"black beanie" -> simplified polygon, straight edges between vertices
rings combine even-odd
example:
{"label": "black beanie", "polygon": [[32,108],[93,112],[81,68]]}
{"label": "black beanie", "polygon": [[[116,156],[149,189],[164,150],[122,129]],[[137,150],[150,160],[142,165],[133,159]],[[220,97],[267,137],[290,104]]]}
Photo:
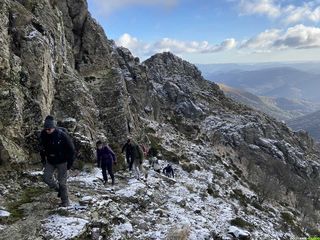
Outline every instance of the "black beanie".
{"label": "black beanie", "polygon": [[44,124],[44,128],[47,129],[51,128],[55,128],[55,121],[53,116],[49,115],[45,118]]}

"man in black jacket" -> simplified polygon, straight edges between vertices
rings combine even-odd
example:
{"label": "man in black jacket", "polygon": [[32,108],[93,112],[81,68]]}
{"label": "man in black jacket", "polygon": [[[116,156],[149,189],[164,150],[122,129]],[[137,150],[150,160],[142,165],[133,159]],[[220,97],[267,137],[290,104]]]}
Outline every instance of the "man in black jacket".
{"label": "man in black jacket", "polygon": [[[74,158],[75,153],[75,149],[73,143],[70,138],[65,132],[58,128],[56,126],[54,118],[51,116],[47,116],[44,122],[44,128],[41,133],[40,137],[41,149],[40,155],[43,163],[45,167],[44,172],[44,182],[50,187],[54,189],[58,192],[58,196],[61,197],[61,206],[66,207],[69,205],[68,193],[67,188],[67,172],[72,166]],[[54,178],[54,171],[57,169],[58,174],[57,177],[58,183]]]}
{"label": "man in black jacket", "polygon": [[132,169],[134,159],[133,152],[133,148],[132,144],[131,139],[128,139],[126,143],[123,145],[122,150],[122,154],[125,150],[126,154],[126,159],[129,170],[130,172]]}

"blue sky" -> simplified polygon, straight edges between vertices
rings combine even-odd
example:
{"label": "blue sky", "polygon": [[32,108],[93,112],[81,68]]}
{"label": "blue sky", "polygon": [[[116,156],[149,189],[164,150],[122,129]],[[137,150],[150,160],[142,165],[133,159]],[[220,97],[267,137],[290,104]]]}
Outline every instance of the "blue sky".
{"label": "blue sky", "polygon": [[139,57],[143,60],[158,52],[170,51],[193,63],[234,63],[257,62],[316,61],[320,60],[320,0],[309,1],[295,0],[113,0],[88,0],[89,9],[91,13],[103,27],[109,39],[114,39],[118,45],[129,48],[135,56]]}

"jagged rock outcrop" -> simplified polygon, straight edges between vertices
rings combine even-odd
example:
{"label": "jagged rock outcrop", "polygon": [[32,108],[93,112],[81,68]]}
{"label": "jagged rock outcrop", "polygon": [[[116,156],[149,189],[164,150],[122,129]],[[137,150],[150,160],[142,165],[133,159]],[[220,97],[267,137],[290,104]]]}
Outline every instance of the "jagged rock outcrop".
{"label": "jagged rock outcrop", "polygon": [[[266,239],[284,234],[288,238],[295,236],[304,236],[317,226],[320,194],[316,184],[319,179],[319,153],[311,138],[306,134],[293,132],[284,124],[233,101],[225,96],[216,84],[205,80],[195,66],[170,53],[157,54],[142,63],[125,48],[117,47],[113,41],[108,39],[88,11],[86,1],[22,0],[1,0],[0,5],[0,42],[3,46],[0,50],[0,171],[0,179],[8,181],[8,167],[39,162],[37,151],[37,134],[41,128],[44,117],[50,113],[60,120],[60,125],[68,129],[78,149],[78,163],[94,160],[94,142],[99,138],[106,138],[119,154],[119,145],[130,135],[140,142],[152,147],[159,157],[175,163],[181,174],[181,184],[185,184],[186,179],[201,181],[201,188],[191,190],[192,186],[177,187],[178,194],[192,193],[195,202],[199,197],[209,211],[213,210],[212,201],[217,205],[220,201],[228,206],[228,217],[204,235],[212,237],[216,232],[225,233],[230,225],[245,226],[255,237],[262,236]],[[16,189],[12,188],[1,193],[0,204],[5,204]],[[174,202],[181,207],[188,207],[188,199],[182,196]],[[139,219],[133,212],[129,217],[118,218],[111,224],[124,223],[131,217]],[[103,219],[102,212],[93,214],[88,210],[88,220],[92,217]],[[163,209],[153,211],[144,206],[142,210],[150,210],[151,214],[167,214]],[[130,236],[131,232],[122,233],[116,225],[117,237]],[[190,213],[193,218],[204,211],[199,207]],[[271,228],[268,224],[268,214],[277,220]],[[152,195],[161,196],[162,190],[156,188]],[[243,218],[253,220],[254,224],[247,223]],[[12,177],[18,181],[19,177],[10,172]],[[193,229],[191,236],[196,236],[197,230]],[[158,202],[155,207],[159,209],[162,203]],[[207,227],[204,214],[203,225]],[[139,203],[139,199],[134,198],[135,204]],[[260,228],[269,228],[267,233]],[[162,219],[165,224],[169,225],[166,219]],[[218,214],[222,214],[223,209],[219,209]],[[220,217],[214,217],[216,223]],[[16,190],[21,190],[18,183]],[[256,209],[260,211],[257,216]]]}

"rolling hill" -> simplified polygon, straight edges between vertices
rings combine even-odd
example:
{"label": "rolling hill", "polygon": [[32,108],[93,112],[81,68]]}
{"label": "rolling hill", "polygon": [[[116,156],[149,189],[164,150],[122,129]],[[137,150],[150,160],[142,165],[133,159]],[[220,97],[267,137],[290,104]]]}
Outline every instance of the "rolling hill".
{"label": "rolling hill", "polygon": [[276,119],[281,120],[287,121],[287,120],[308,114],[320,109],[320,104],[314,103],[308,101],[295,99],[291,99],[278,97],[272,97],[258,96],[248,92],[244,90],[240,90],[223,84],[219,84],[220,88],[222,89],[226,96],[227,96],[238,102],[242,103],[276,118]]}

